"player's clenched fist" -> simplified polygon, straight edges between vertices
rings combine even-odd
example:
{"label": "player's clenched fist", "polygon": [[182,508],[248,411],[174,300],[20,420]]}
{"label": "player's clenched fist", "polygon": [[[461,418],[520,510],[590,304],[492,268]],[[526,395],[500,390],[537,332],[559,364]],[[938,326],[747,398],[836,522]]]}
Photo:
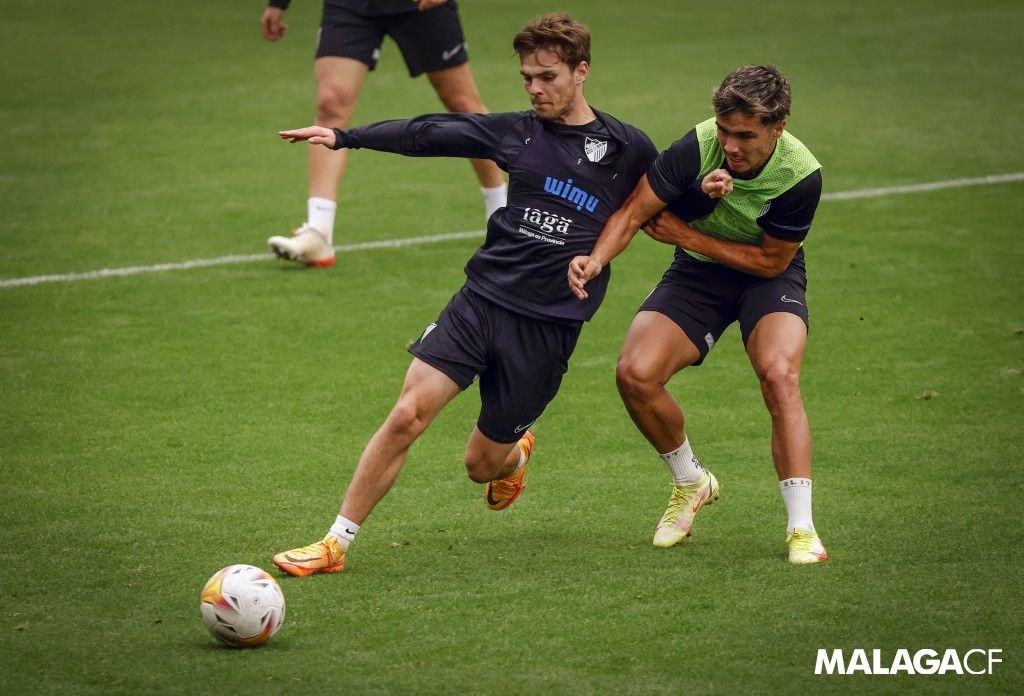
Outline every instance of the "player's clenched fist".
{"label": "player's clenched fist", "polygon": [[702,181],[701,186],[702,191],[711,198],[720,198],[729,194],[733,189],[733,180],[730,174],[724,169],[717,169],[708,173]]}

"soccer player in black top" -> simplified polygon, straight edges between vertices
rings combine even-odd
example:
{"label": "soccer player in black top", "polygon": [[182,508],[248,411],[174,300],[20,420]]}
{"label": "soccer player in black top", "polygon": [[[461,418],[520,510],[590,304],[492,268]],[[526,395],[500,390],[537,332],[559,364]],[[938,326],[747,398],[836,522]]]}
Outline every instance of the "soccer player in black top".
{"label": "soccer player in black top", "polygon": [[470,479],[485,484],[484,501],[490,509],[503,510],[521,494],[535,439],[528,429],[555,395],[582,326],[597,310],[609,281],[607,272],[591,284],[588,300],[580,302],[565,284],[565,269],[571,258],[590,251],[609,216],[621,205],[657,154],[654,145],[641,131],[590,107],[583,93],[589,73],[590,37],[587,28],[563,14],[550,14],[525,25],[513,41],[533,111],[497,114],[442,114],[374,124],[347,131],[316,126],[280,132],[282,138],[335,148],[367,148],[413,156],[453,156],[491,159],[510,176],[508,204],[489,218],[486,240],[466,265],[467,282],[409,350],[414,356],[396,405],[364,450],[334,524],[322,541],[274,555],[274,563],[287,573],[298,576],[343,570],[345,552],[364,520],[392,486],[413,443],[445,405],[479,377],[482,410],[466,445],[465,464]]}

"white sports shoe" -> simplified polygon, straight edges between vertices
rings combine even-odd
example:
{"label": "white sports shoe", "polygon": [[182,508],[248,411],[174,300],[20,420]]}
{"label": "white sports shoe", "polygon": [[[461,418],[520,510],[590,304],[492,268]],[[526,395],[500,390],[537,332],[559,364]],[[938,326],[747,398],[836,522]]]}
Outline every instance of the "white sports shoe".
{"label": "white sports shoe", "polygon": [[796,564],[810,564],[823,562],[828,559],[828,554],[815,530],[803,529],[795,529],[788,533],[786,539],[789,549],[789,562]]}
{"label": "white sports shoe", "polygon": [[656,529],[653,541],[654,546],[665,548],[673,546],[690,536],[695,515],[701,507],[711,504],[720,499],[720,487],[716,477],[704,469],[701,479],[695,484],[681,486],[673,484],[671,497],[667,508]]}
{"label": "white sports shoe", "polygon": [[291,237],[273,236],[268,239],[268,244],[271,250],[277,257],[302,263],[308,266],[321,267],[329,267],[335,264],[335,251],[321,232],[305,223],[303,225],[296,229]]}

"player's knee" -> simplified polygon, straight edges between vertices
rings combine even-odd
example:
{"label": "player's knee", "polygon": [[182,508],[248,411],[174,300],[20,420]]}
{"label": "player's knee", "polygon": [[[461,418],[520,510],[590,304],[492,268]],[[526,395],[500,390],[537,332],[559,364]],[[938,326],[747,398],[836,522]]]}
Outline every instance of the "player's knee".
{"label": "player's knee", "polygon": [[391,411],[385,424],[391,437],[403,440],[412,441],[422,432],[426,424],[426,420],[420,412],[415,403],[410,400],[400,400]]}
{"label": "player's knee", "polygon": [[479,456],[467,453],[464,462],[468,478],[476,483],[486,483],[494,479],[494,464]]}
{"label": "player's knee", "polygon": [[467,444],[464,460],[467,476],[476,483],[484,483],[494,480],[499,477],[500,472],[508,456],[508,451],[501,447],[484,447],[474,446],[472,442]]}
{"label": "player's knee", "polygon": [[318,87],[316,104],[318,121],[325,122],[347,122],[355,108],[358,95],[358,91],[350,88],[333,85],[323,85]]}
{"label": "player's knee", "polygon": [[655,392],[660,384],[635,362],[625,357],[620,357],[616,367],[616,383],[621,396],[625,399],[631,401],[640,401],[644,400]]}
{"label": "player's knee", "polygon": [[789,405],[800,401],[799,372],[798,368],[784,359],[770,362],[757,371],[765,401],[770,411],[775,415],[777,409],[782,409]]}

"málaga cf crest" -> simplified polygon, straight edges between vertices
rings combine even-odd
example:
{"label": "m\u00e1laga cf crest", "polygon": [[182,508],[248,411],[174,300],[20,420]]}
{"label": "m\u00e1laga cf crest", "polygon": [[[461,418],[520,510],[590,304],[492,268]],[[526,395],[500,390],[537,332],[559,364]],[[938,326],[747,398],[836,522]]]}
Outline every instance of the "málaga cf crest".
{"label": "m\u00e1laga cf crest", "polygon": [[585,140],[585,152],[589,160],[596,163],[600,161],[606,153],[608,145],[607,141],[598,140],[587,137]]}

